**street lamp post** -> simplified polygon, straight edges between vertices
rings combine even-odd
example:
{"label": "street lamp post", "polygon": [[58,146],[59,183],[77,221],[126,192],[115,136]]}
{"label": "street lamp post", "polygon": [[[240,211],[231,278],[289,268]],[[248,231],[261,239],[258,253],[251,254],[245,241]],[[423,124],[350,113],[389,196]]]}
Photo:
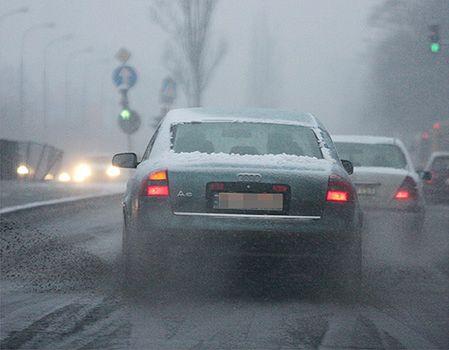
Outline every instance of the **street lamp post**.
{"label": "street lamp post", "polygon": [[28,36],[32,32],[37,29],[49,29],[54,28],[55,24],[51,22],[41,23],[32,26],[27,29],[23,34],[21,42],[20,57],[19,80],[19,122],[22,123],[24,122],[24,51],[26,40]]}
{"label": "street lamp post", "polygon": [[61,42],[68,41],[74,38],[72,34],[67,34],[54,39],[47,44],[44,50],[44,61],[42,81],[43,97],[43,120],[42,118],[44,134],[47,130],[48,124],[48,88],[47,69],[48,53],[50,48],[55,45]]}
{"label": "street lamp post", "polygon": [[[105,98],[105,77],[109,77],[109,75],[104,72],[106,74],[102,74],[102,78],[99,85],[99,100],[101,111],[101,124],[103,127],[105,112],[105,103],[106,105]],[[97,61],[95,63],[103,65],[109,63],[113,60],[109,57]]]}
{"label": "street lamp post", "polygon": [[[27,7],[21,7],[16,9],[15,9],[1,15],[0,16],[0,24],[4,21],[10,17],[14,16],[14,15],[27,13],[29,10],[29,8]],[[3,107],[7,108],[6,102],[5,100],[5,105],[1,107],[3,108]]]}
{"label": "street lamp post", "polygon": [[[105,72],[99,72],[98,66],[103,65],[112,61],[111,57],[106,57],[104,58],[98,59],[91,62],[90,67],[91,71],[93,68],[97,74],[100,73],[101,78],[98,80],[96,85],[99,87],[98,92],[99,97],[96,102],[99,103],[101,110],[101,114],[103,117],[104,95],[104,80]],[[83,83],[82,96],[83,100],[82,105],[85,106],[84,117],[87,121],[88,118],[87,111],[86,109],[89,104],[89,97],[87,91],[88,82],[88,78],[93,76],[90,71],[87,70],[87,64],[84,70],[83,79]],[[95,119],[98,120],[98,118]]]}

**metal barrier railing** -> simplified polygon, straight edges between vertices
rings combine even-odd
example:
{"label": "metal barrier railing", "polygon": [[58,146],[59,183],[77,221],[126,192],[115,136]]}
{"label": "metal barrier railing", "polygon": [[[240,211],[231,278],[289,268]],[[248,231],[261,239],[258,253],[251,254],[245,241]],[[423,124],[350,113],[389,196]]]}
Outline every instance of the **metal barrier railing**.
{"label": "metal barrier railing", "polygon": [[43,180],[47,177],[56,176],[61,166],[63,158],[63,151],[47,144],[42,144],[35,142],[31,142],[10,140],[0,139],[0,179],[8,179],[25,178],[31,180]]}

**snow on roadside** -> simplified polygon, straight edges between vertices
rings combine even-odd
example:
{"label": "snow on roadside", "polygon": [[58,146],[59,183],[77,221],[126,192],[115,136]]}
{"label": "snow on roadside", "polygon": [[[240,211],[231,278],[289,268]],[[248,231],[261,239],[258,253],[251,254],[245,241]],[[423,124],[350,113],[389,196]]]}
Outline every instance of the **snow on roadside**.
{"label": "snow on roadside", "polygon": [[12,181],[1,180],[0,183],[0,214],[4,214],[9,212],[42,206],[68,202],[100,196],[123,193],[125,189],[125,183],[103,183],[81,184],[70,184],[51,182]]}

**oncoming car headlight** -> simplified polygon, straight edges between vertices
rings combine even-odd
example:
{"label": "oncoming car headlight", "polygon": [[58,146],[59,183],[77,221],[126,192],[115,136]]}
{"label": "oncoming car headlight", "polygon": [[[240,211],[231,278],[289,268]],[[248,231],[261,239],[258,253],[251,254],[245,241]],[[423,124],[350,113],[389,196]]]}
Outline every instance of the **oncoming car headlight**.
{"label": "oncoming car headlight", "polygon": [[79,164],[75,169],[73,179],[76,182],[82,182],[86,180],[87,178],[91,176],[92,172],[91,167],[87,164],[81,163],[83,164]]}
{"label": "oncoming car headlight", "polygon": [[116,177],[120,175],[120,169],[118,167],[111,165],[107,167],[106,173],[108,177]]}
{"label": "oncoming car headlight", "polygon": [[20,164],[16,170],[16,171],[19,176],[25,176],[30,174],[30,170],[27,165],[21,164],[21,165]]}
{"label": "oncoming car headlight", "polygon": [[66,172],[63,172],[59,174],[58,179],[59,182],[67,182],[71,181],[71,179],[70,175]]}

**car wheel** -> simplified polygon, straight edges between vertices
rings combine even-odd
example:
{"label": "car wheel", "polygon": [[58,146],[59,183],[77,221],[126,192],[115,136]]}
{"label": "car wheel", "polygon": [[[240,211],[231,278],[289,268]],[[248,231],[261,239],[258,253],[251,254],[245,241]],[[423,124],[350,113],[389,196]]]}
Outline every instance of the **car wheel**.
{"label": "car wheel", "polygon": [[349,303],[355,303],[360,302],[362,282],[362,260],[361,237],[360,232],[357,232],[354,236],[353,241],[346,248],[342,250],[337,263],[334,265],[333,274],[337,295],[337,296],[341,301]]}
{"label": "car wheel", "polygon": [[136,264],[135,258],[132,257],[139,253],[135,251],[135,245],[131,246],[130,231],[131,231],[126,222],[125,222],[123,226],[122,247],[123,276],[123,287],[124,291],[128,294],[135,294],[141,289],[138,282],[139,280],[135,277],[139,275],[138,268]]}
{"label": "car wheel", "polygon": [[422,235],[424,227],[424,220],[425,220],[424,216],[416,220],[414,220],[412,221],[412,225],[409,225],[409,228],[410,232],[416,235]]}
{"label": "car wheel", "polygon": [[425,213],[423,210],[422,212],[408,216],[408,219],[400,223],[399,229],[403,236],[404,244],[408,244],[419,243],[421,240],[424,228],[425,218]]}

